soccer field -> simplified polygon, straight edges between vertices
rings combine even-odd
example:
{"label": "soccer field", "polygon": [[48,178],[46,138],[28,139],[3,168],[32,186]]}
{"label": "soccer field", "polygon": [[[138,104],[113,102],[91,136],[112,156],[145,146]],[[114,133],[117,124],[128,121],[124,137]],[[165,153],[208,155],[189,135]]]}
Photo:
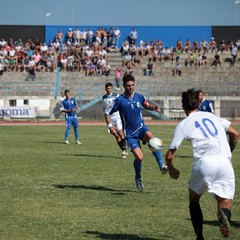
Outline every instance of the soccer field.
{"label": "soccer field", "polygon": [[[177,181],[170,178],[168,174],[162,175],[153,156],[146,146],[142,146],[145,157],[143,164],[142,176],[145,187],[144,192],[139,192],[135,186],[133,164],[133,157],[130,153],[126,159],[121,159],[121,152],[112,136],[108,134],[106,126],[80,126],[79,129],[81,145],[74,144],[74,137],[72,128],[70,134],[70,145],[64,145],[63,140],[65,128],[64,124],[60,126],[1,126],[1,148],[0,223],[0,239],[17,240],[39,239],[43,240],[62,239],[76,239],[83,240],[87,239],[146,240],[191,240],[195,239],[188,211],[188,179],[190,174],[192,162],[192,148],[186,140],[176,153],[175,164],[181,173],[180,177]],[[222,239],[219,229],[216,214],[216,203],[213,197],[206,192],[201,200],[204,218],[204,235],[206,240],[213,240]],[[233,155],[233,161],[236,177],[236,192],[232,212],[232,227],[228,240],[240,240],[240,145],[238,145]],[[163,141],[163,156],[166,153],[175,125],[151,125],[150,128],[156,137],[160,137]],[[240,126],[235,126],[239,131]]]}

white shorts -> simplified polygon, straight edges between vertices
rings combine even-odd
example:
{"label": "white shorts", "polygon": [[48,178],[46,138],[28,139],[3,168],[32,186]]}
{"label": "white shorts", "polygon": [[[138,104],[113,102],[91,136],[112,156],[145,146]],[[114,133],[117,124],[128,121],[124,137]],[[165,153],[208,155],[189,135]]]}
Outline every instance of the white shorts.
{"label": "white shorts", "polygon": [[189,182],[189,188],[193,190],[196,193],[200,195],[206,190],[214,195],[216,195],[222,198],[229,199],[233,199],[235,192],[235,177],[234,172],[231,161],[227,157],[221,156],[205,156],[193,164],[192,171]]}
{"label": "white shorts", "polygon": [[111,119],[111,122],[114,127],[118,130],[122,130],[122,123],[120,118],[114,118],[116,119]]}

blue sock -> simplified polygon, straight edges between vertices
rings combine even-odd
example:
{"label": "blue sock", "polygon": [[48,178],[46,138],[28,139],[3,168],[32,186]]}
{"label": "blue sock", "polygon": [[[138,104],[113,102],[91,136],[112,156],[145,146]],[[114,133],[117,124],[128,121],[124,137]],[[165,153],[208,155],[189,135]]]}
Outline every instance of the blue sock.
{"label": "blue sock", "polygon": [[163,164],[162,155],[161,151],[156,151],[158,152],[152,152],[152,153],[156,159],[158,165],[160,169],[161,169],[161,168]]}
{"label": "blue sock", "polygon": [[76,126],[74,129],[75,140],[78,141],[78,136],[79,138],[78,134],[78,130]]}
{"label": "blue sock", "polygon": [[140,161],[136,159],[135,159],[133,163],[135,171],[135,178],[140,179],[141,179],[141,175],[142,161]]}
{"label": "blue sock", "polygon": [[65,140],[68,140],[70,129],[70,127],[66,127],[65,134]]}

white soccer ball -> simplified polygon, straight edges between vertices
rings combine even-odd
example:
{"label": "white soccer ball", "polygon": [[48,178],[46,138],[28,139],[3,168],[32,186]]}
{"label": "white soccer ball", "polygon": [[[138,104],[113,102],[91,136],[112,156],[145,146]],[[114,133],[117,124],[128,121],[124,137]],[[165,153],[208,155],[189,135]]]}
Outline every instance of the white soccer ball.
{"label": "white soccer ball", "polygon": [[151,139],[150,139],[148,143],[148,146],[151,151],[154,152],[158,151],[162,149],[162,144],[163,146],[161,139],[160,139],[156,137],[155,137]]}

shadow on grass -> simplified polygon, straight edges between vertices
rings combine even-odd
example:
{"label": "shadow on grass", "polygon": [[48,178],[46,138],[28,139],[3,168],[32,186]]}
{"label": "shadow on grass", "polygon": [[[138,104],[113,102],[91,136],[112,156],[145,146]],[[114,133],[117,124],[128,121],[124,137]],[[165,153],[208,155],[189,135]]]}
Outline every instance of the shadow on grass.
{"label": "shadow on grass", "polygon": [[[160,238],[145,237],[142,237],[138,235],[132,234],[114,234],[104,233],[96,231],[87,231],[84,233],[95,235],[95,237],[100,239],[121,240],[156,240]],[[162,236],[160,239],[168,239],[171,237],[169,236]]]}
{"label": "shadow on grass", "polygon": [[177,158],[184,158],[182,159],[191,158],[192,159],[194,157],[190,156],[187,156],[179,155],[174,156]]}
{"label": "shadow on grass", "polygon": [[75,189],[85,189],[89,190],[104,191],[114,192],[114,194],[119,195],[125,195],[127,193],[134,192],[136,191],[124,190],[118,190],[105,187],[101,186],[93,185],[86,186],[88,185],[78,185],[62,184],[56,184],[52,186],[56,187],[54,188],[64,189],[68,188]]}

